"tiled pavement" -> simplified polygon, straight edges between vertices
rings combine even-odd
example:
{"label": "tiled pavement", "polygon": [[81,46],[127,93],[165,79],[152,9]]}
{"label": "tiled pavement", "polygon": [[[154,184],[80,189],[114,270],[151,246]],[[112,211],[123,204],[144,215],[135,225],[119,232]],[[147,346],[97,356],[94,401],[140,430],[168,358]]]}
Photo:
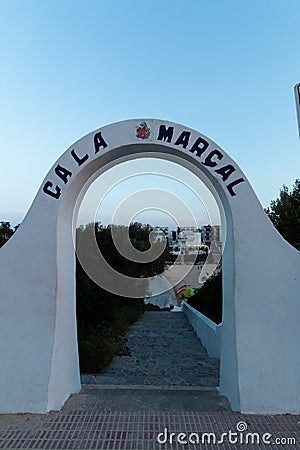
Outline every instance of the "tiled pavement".
{"label": "tiled pavement", "polygon": [[71,396],[61,411],[42,415],[30,414],[0,415],[0,449],[26,448],[31,449],[100,449],[151,450],[248,449],[300,449],[300,415],[279,415],[273,416],[245,415],[227,410],[227,404],[218,397],[215,387],[218,383],[218,361],[209,359],[190,328],[186,327],[184,316],[179,313],[146,314],[143,320],[134,325],[127,338],[132,360],[120,358],[113,362],[104,375],[82,379],[98,383],[84,385],[80,394]]}
{"label": "tiled pavement", "polygon": [[[6,430],[0,432],[0,449],[7,449],[23,448],[32,449],[84,449],[165,450],[234,449],[280,450],[300,448],[300,416],[268,416],[246,415],[230,412],[215,412],[197,413],[181,412],[173,413],[153,411],[144,412],[90,411],[71,411],[67,413],[53,412],[46,415],[34,416],[23,415],[23,423],[11,421]],[[227,433],[224,437],[222,443],[222,433]],[[237,426],[240,430],[247,429],[237,433]],[[249,445],[246,440],[247,434]]]}

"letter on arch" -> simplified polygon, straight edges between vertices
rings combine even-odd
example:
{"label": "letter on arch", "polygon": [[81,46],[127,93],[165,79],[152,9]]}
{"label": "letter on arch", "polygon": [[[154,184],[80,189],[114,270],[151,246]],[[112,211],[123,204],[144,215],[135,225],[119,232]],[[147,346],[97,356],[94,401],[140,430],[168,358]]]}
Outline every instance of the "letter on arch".
{"label": "letter on arch", "polygon": [[101,147],[104,149],[107,147],[107,144],[103,138],[101,132],[99,132],[95,134],[94,139],[95,154],[98,153]]}
{"label": "letter on arch", "polygon": [[214,171],[220,175],[221,175],[223,181],[226,181],[233,172],[235,172],[235,168],[230,164],[229,164],[221,168]]}
{"label": "letter on arch", "polygon": [[203,138],[199,137],[192,146],[189,151],[193,153],[196,152],[196,156],[200,157],[207,149],[209,145],[209,143],[205,140]]}
{"label": "letter on arch", "polygon": [[71,154],[74,160],[77,162],[78,166],[80,166],[86,162],[89,157],[89,156],[90,155],[86,154],[81,158],[77,155],[74,149],[71,152]]}
{"label": "letter on arch", "polygon": [[187,146],[189,142],[189,140],[191,133],[187,131],[183,131],[178,138],[174,144],[177,145],[183,145],[181,146],[185,149]]}
{"label": "letter on arch", "polygon": [[209,154],[202,163],[204,165],[209,167],[213,167],[217,166],[218,163],[212,160],[212,159],[215,155],[220,161],[223,157],[223,154],[218,150],[216,149],[209,153]]}
{"label": "letter on arch", "polygon": [[240,178],[232,182],[228,185],[226,187],[228,190],[231,196],[235,196],[236,194],[236,193],[233,189],[233,187],[245,181],[245,179],[244,178]]}
{"label": "letter on arch", "polygon": [[68,178],[72,176],[72,172],[71,172],[67,169],[63,167],[58,164],[55,169],[55,172],[58,177],[62,179],[65,184],[67,184],[68,180]]}
{"label": "letter on arch", "polygon": [[160,125],[158,138],[156,139],[161,140],[162,140],[166,141],[170,143],[172,139],[173,135],[174,127],[168,127],[167,129],[165,125]]}
{"label": "letter on arch", "polygon": [[49,181],[47,181],[43,187],[43,191],[47,194],[56,199],[57,199],[60,197],[61,193],[61,188],[58,186],[55,187],[55,192],[50,189],[53,185],[53,183]]}

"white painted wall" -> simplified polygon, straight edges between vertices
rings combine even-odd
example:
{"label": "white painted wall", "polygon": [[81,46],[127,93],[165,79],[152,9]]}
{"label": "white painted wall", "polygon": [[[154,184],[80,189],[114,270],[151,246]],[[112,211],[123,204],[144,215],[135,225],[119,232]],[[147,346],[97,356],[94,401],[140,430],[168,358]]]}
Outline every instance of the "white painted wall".
{"label": "white painted wall", "polygon": [[[256,413],[300,413],[300,407],[300,329],[300,254],[278,234],[264,212],[246,177],[226,153],[212,141],[199,133],[177,124],[149,119],[147,123],[151,130],[150,138],[142,141],[136,137],[136,128],[142,120],[130,120],[106,126],[100,130],[109,146],[94,154],[94,132],[84,137],[67,150],[49,172],[45,180],[60,184],[63,193],[58,201],[42,192],[43,183],[24,221],[11,239],[0,251],[0,413],[25,412],[44,412],[61,407],[70,394],[80,390],[75,312],[74,259],[72,238],[73,224],[72,219],[87,188],[99,174],[118,162],[145,156],[161,157],[180,163],[198,175],[212,191],[226,218],[227,236],[223,259],[223,279],[224,285],[220,393],[228,397],[234,410]],[[215,149],[221,152],[223,160],[213,159],[219,165],[232,164],[236,170],[229,180],[243,177],[246,181],[236,186],[237,195],[232,197],[214,167],[203,166],[204,157]],[[190,152],[191,145],[201,136],[210,144],[202,158]],[[66,186],[53,171],[57,163],[67,167],[73,174]],[[157,140],[160,124],[175,128],[172,142]],[[89,159],[80,168],[70,154],[73,148],[80,157],[88,153]],[[188,147],[174,144],[183,131],[191,133]]]}
{"label": "white painted wall", "polygon": [[220,359],[221,353],[221,344],[222,324],[217,324],[204,315],[199,311],[194,308],[186,302],[183,302],[183,311],[192,326],[198,337],[201,341],[202,345],[206,348],[209,357],[216,358]]}

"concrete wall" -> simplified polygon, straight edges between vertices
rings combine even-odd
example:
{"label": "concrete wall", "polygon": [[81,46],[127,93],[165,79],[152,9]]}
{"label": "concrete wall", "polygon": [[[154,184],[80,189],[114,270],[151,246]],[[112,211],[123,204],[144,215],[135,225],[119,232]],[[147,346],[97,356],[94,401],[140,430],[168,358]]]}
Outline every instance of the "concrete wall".
{"label": "concrete wall", "polygon": [[222,324],[216,324],[200,312],[185,302],[183,302],[183,311],[203,345],[206,349],[210,357],[216,358],[220,358],[221,354],[221,342]]}
{"label": "concrete wall", "polygon": [[[279,235],[266,215],[245,175],[233,160],[213,141],[196,131],[178,124],[152,119],[138,119],[111,124],[87,135],[70,147],[49,171],[25,219],[15,234],[0,251],[0,413],[31,412],[44,412],[61,407],[70,394],[80,390],[75,307],[73,228],[81,198],[94,179],[110,167],[120,162],[143,157],[158,157],[179,163],[197,175],[213,193],[226,221],[226,243],[223,255],[223,312],[220,381],[220,394],[227,396],[234,410],[251,413],[300,413],[300,348],[297,344],[300,340],[300,253],[292,247]],[[136,131],[145,120],[150,131],[147,137],[140,138]],[[62,171],[61,167],[67,169],[72,175]]]}

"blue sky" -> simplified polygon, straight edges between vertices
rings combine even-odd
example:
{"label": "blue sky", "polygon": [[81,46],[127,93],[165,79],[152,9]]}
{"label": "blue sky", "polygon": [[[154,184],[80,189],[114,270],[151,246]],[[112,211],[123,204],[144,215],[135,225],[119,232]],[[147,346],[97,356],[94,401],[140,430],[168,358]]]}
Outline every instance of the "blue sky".
{"label": "blue sky", "polygon": [[131,0],[123,1],[17,0],[13,2],[0,0],[0,141],[1,155],[0,178],[1,187],[0,220],[20,221],[29,207],[42,180],[57,158],[78,138],[103,125],[128,118],[153,117],[178,122],[194,128],[217,142],[240,166],[252,184],[263,206],[268,206],[270,200],[277,197],[280,188],[284,183],[290,187],[299,175],[300,151],[293,88],[300,79],[300,9],[298,0],[200,0],[196,1],[156,0],[145,2]]}
{"label": "blue sky", "polygon": [[[144,158],[123,163],[106,172],[93,183],[82,202],[77,223],[81,224],[90,223],[97,220],[105,224],[127,224],[136,221],[158,226],[168,226],[174,230],[179,226],[190,226],[199,227],[205,224],[221,224],[219,208],[213,196],[199,178],[188,170],[178,164],[164,161],[154,158]],[[155,198],[155,205],[150,205],[148,199]],[[132,204],[134,204],[134,208],[132,212]]]}

